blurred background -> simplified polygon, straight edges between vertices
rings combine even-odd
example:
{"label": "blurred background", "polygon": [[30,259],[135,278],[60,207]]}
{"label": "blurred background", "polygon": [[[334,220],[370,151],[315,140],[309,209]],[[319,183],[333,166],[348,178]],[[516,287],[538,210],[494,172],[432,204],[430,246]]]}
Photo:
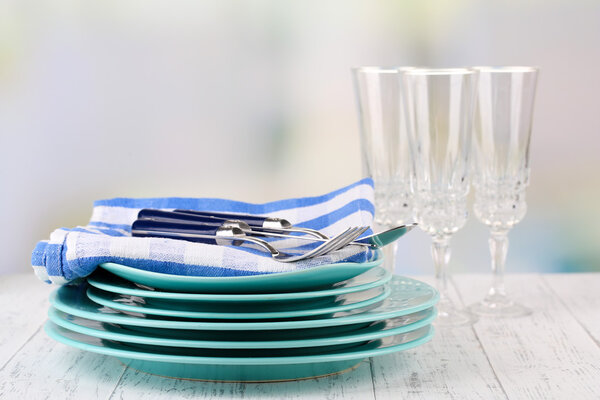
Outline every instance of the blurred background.
{"label": "blurred background", "polygon": [[[172,196],[221,197],[257,202],[325,193],[361,178],[358,125],[349,67],[360,65],[426,65],[436,67],[480,65],[535,65],[541,68],[534,118],[527,217],[511,232],[506,272],[600,271],[599,151],[600,147],[600,1],[561,0],[547,1],[292,1],[272,0],[250,1],[81,1],[0,0],[0,218],[1,274],[29,270],[30,254],[37,240],[46,239],[54,228],[87,224],[94,200],[119,196],[136,197]],[[488,272],[487,228],[473,218],[454,238],[451,269],[456,272]],[[396,271],[405,274],[433,273],[428,237],[419,231],[402,238]]]}

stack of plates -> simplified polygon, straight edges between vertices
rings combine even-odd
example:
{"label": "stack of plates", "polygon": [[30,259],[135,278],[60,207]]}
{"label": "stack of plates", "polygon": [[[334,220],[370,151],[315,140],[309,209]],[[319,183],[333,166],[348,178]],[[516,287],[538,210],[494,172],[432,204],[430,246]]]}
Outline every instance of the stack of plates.
{"label": "stack of plates", "polygon": [[46,331],[53,339],[77,348],[116,357],[134,369],[169,377],[225,381],[271,381],[316,377],[350,370],[366,358],[412,348],[430,340],[433,334],[432,322],[436,314],[434,306],[439,296],[432,287],[412,279],[394,276],[382,268],[380,255],[375,261],[363,263],[339,263],[286,273],[238,277],[196,277],[172,275],[150,272],[112,263],[104,264],[83,283],[77,286],[63,286],[52,294]]}

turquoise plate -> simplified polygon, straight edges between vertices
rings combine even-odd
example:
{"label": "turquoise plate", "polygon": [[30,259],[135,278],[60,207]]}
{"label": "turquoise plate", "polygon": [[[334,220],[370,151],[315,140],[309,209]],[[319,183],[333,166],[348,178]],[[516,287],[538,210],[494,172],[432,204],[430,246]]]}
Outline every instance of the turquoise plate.
{"label": "turquoise plate", "polygon": [[[354,332],[358,330],[366,328],[376,322],[366,322],[353,324],[334,326],[309,328],[270,330],[244,330],[244,337],[253,338],[265,336],[271,338],[275,335],[283,335],[279,338],[292,340],[340,336]],[[178,335],[178,332],[188,332],[191,334],[198,333],[201,335],[221,335],[221,340],[228,338],[232,340],[239,340],[239,330],[192,330],[161,328],[154,328],[142,326],[112,324],[132,332],[145,334],[150,330],[156,330],[164,332],[172,332],[173,335]]]}
{"label": "turquoise plate", "polygon": [[145,328],[135,331],[117,325],[81,318],[50,308],[48,315],[50,320],[56,324],[72,331],[99,338],[123,342],[162,346],[200,348],[240,349],[273,348],[290,348],[328,346],[368,341],[407,332],[431,324],[436,316],[436,308],[431,308],[411,314],[373,323],[350,332],[343,332],[338,336],[327,333],[321,336],[304,334],[294,330],[266,331],[247,331],[240,337],[240,331],[194,331]]}
{"label": "turquoise plate", "polygon": [[281,301],[294,301],[304,299],[313,299],[321,297],[334,296],[371,289],[387,283],[392,277],[392,273],[379,266],[353,278],[336,283],[331,289],[300,292],[273,293],[237,294],[205,293],[189,293],[162,291],[154,288],[141,286],[100,269],[87,278],[90,285],[106,291],[146,298],[151,298],[192,301],[233,302],[255,302],[266,301],[270,302]]}
{"label": "turquoise plate", "polygon": [[314,328],[366,323],[383,320],[409,314],[429,308],[435,305],[439,298],[437,291],[425,283],[409,278],[394,276],[389,284],[392,291],[388,297],[382,302],[368,307],[335,313],[319,318],[315,317],[299,320],[285,321],[263,321],[243,322],[229,321],[225,322],[212,320],[205,321],[185,320],[167,317],[150,317],[141,313],[125,314],[116,310],[94,303],[86,296],[87,284],[76,286],[63,286],[54,291],[50,296],[50,302],[56,308],[66,313],[93,320],[124,325],[129,325],[162,328],[202,330],[272,330]]}
{"label": "turquoise plate", "polygon": [[293,304],[271,304],[264,301],[257,306],[255,302],[249,305],[223,303],[189,303],[180,301],[151,299],[151,301],[135,296],[121,295],[94,288],[89,288],[86,293],[91,300],[101,305],[118,310],[171,317],[206,319],[234,319],[234,320],[295,318],[335,313],[369,306],[382,301],[390,294],[391,290],[385,285],[365,291],[323,298],[316,302]]}
{"label": "turquoise plate", "polygon": [[138,345],[133,346],[119,342],[96,338],[71,331],[48,321],[45,326],[45,330],[49,336],[58,341],[79,349],[117,357],[131,368],[157,375],[176,378],[222,381],[241,381],[245,382],[290,380],[323,376],[347,371],[355,367],[365,358],[410,349],[429,341],[433,335],[433,329],[430,325],[408,332],[342,348],[336,348],[320,353],[305,352],[310,355],[303,355],[303,349],[258,349],[254,350],[240,349],[227,350],[182,348],[174,347],[158,347]]}
{"label": "turquoise plate", "polygon": [[289,272],[246,276],[218,277],[189,276],[165,274],[138,269],[114,263],[104,263],[99,266],[127,280],[155,288],[172,291],[185,292],[212,293],[273,293],[297,291],[303,291],[318,288],[323,288],[336,283],[350,279],[380,265],[384,259],[381,250],[377,250],[373,261],[361,263],[340,263],[330,264]]}

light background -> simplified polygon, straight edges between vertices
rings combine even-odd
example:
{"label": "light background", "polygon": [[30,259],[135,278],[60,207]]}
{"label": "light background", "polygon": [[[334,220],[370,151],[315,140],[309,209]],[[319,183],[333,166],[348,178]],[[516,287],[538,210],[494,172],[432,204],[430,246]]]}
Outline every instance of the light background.
{"label": "light background", "polygon": [[[528,216],[511,233],[507,272],[600,270],[598,184],[600,137],[600,1],[290,1],[274,0],[252,1],[22,1],[0,0],[0,244],[3,256],[0,273],[28,271],[30,251],[55,228],[86,224],[94,199],[117,197],[180,196],[223,197],[260,202],[295,196],[318,195],[361,178],[356,111],[349,69],[358,65],[427,65],[435,67],[481,65],[538,65],[541,69],[533,129]],[[473,219],[453,240],[452,270],[486,272],[489,267],[486,229]],[[432,273],[428,238],[419,231],[401,239],[398,273]]]}

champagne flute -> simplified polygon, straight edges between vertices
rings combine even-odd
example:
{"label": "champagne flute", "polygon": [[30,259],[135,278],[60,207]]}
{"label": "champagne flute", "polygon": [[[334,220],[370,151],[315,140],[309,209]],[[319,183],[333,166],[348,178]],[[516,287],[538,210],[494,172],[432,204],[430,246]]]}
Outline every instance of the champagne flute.
{"label": "champagne flute", "polygon": [[463,68],[454,69],[416,69],[405,72],[403,81],[406,98],[406,111],[411,152],[414,165],[411,187],[414,197],[414,213],[420,227],[432,237],[431,251],[434,264],[437,288],[440,293],[437,324],[449,326],[469,325],[475,321],[475,317],[466,311],[457,309],[447,295],[447,268],[450,258],[450,239],[453,234],[465,225],[467,218],[467,197],[469,190],[469,182],[467,178],[471,141],[471,129],[477,71]]}
{"label": "champagne flute", "polygon": [[[355,93],[358,107],[363,173],[373,178],[375,187],[375,223],[382,229],[405,224],[412,222],[412,202],[410,188],[410,178],[412,167],[404,117],[403,97],[400,76],[410,68],[358,67],[352,69]],[[384,248],[385,266],[393,272],[397,247],[397,241]]]}
{"label": "champagne flute", "polygon": [[529,151],[534,101],[538,69],[533,67],[477,67],[478,75],[478,96],[475,112],[473,149],[474,153],[473,176],[472,181],[475,188],[474,212],[477,218],[490,228],[491,234],[489,240],[492,264],[492,283],[487,295],[482,301],[471,306],[469,310],[479,315],[510,317],[526,315],[530,313],[529,309],[512,301],[506,294],[504,283],[504,273],[506,256],[508,247],[508,232],[516,224],[521,221],[526,212],[525,191],[529,183]]}

